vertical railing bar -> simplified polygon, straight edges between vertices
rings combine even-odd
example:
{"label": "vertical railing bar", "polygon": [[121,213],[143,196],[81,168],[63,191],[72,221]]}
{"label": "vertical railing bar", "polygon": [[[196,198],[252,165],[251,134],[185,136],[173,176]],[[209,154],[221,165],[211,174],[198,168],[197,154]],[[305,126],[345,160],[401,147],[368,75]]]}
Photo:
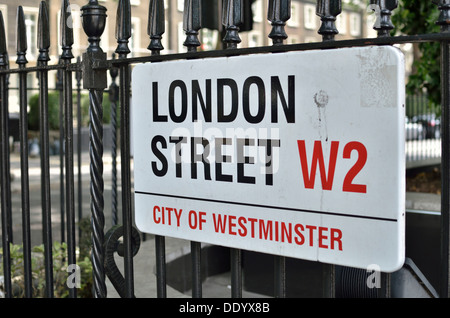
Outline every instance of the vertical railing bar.
{"label": "vertical railing bar", "polygon": [[[161,42],[162,36],[165,31],[165,19],[164,0],[150,0],[149,5],[148,20],[147,33],[151,39],[148,48],[151,52],[151,55],[160,55],[160,51],[164,49]],[[165,237],[163,236],[155,235],[155,246],[156,266],[157,282],[156,280],[157,290],[157,298],[167,298],[166,278]]]}
{"label": "vertical railing bar", "polygon": [[[201,0],[184,0],[183,28],[186,35],[186,39],[183,45],[187,47],[188,52],[197,52],[197,47],[201,45],[201,44],[198,38],[198,32],[201,27]],[[191,242],[192,277],[192,298],[201,298],[202,296],[201,260],[201,243],[192,241]]]}
{"label": "vertical railing bar", "polygon": [[[11,177],[10,170],[11,172],[10,159],[10,151],[8,147],[6,161],[7,171],[9,171],[7,177],[8,181],[8,185],[6,189],[7,201],[6,211],[7,213],[7,221],[8,219],[7,227],[9,242],[12,243],[14,242],[14,234],[12,229],[13,227],[12,208],[11,183]],[[9,83],[10,76],[9,73],[6,77],[6,83],[5,85],[6,93],[4,97],[5,105],[7,105],[6,120],[5,128],[7,128],[6,141],[6,146],[9,147],[9,92],[10,88]],[[9,63],[10,62],[6,61],[6,69],[9,69]],[[8,53],[6,53],[6,59],[8,59]]]}
{"label": "vertical railing bar", "polygon": [[[225,28],[225,36],[223,40],[226,46],[226,49],[236,49],[241,40],[239,36],[239,25],[243,23],[243,0],[223,0],[222,5],[222,23]],[[231,298],[242,298],[242,252],[240,249],[230,248],[231,268]]]}
{"label": "vertical railing bar", "polygon": [[[379,38],[384,37],[390,37],[390,32],[394,29],[394,25],[392,24],[391,17],[392,11],[396,9],[398,5],[398,0],[385,1],[377,0],[375,5],[378,5],[378,9],[376,13],[380,15],[378,19],[380,25],[375,25],[374,28],[378,33],[377,35]],[[383,283],[382,286],[382,290],[377,291],[382,297],[387,298],[391,298],[391,292],[390,288],[391,282],[391,273],[382,273],[382,279]]]}
{"label": "vertical railing bar", "polygon": [[[127,297],[134,297],[134,278],[133,267],[132,242],[132,218],[131,195],[131,183],[130,160],[131,153],[130,142],[130,67],[127,62],[119,65],[120,79],[120,96],[121,118],[120,140],[121,144],[121,171],[122,193],[122,212],[124,232],[124,255],[125,289]],[[119,55],[119,59],[125,59],[130,52],[128,45],[129,39],[131,36],[131,8],[129,0],[119,0],[117,14],[116,37],[118,45],[115,52]]]}
{"label": "vertical railing bar", "polygon": [[231,297],[234,298],[242,298],[242,252],[240,249],[232,248],[230,249],[231,267]]}
{"label": "vertical railing bar", "polygon": [[80,226],[80,222],[83,217],[83,201],[82,174],[82,142],[81,138],[82,128],[82,123],[81,92],[81,88],[82,72],[80,68],[81,66],[81,58],[79,57],[77,58],[78,70],[76,71],[77,91],[77,156],[78,176],[77,180],[78,208],[78,220],[79,224],[78,231],[78,237],[80,242],[82,235],[82,230]]}
{"label": "vertical railing bar", "polygon": [[[413,95],[411,99],[412,101],[414,112],[414,114],[418,114],[419,112],[419,106],[417,100],[417,96],[415,95]],[[414,153],[413,157],[414,160],[418,160],[420,159],[420,155],[418,143],[416,142],[414,142],[413,147]]]}
{"label": "vertical railing bar", "polygon": [[[117,198],[117,102],[119,98],[119,88],[115,82],[118,74],[118,68],[113,66],[110,70],[110,75],[112,79],[111,84],[109,88],[109,96],[111,111],[112,143],[111,151],[112,161],[112,185],[111,196],[112,222],[113,227],[118,224],[118,213],[117,209],[118,205]],[[115,54],[113,54],[113,59],[115,59]]]}
{"label": "vertical railing bar", "polygon": [[[0,74],[0,118],[1,136],[0,155],[1,159],[0,164],[1,174],[0,172],[1,192],[1,210],[2,232],[2,245],[3,253],[2,257],[4,282],[4,293],[6,298],[12,298],[12,291],[10,249],[11,238],[10,236],[8,214],[11,209],[10,202],[10,197],[11,193],[10,188],[9,150],[8,112],[8,106],[7,97],[8,93],[7,82],[7,74]],[[6,38],[3,14],[0,10],[0,70],[8,70],[8,55],[6,45]]]}
{"label": "vertical railing bar", "polygon": [[1,115],[2,134],[1,165],[2,172],[1,177],[2,188],[1,195],[2,200],[1,204],[2,220],[2,246],[3,252],[2,259],[3,263],[4,289],[6,298],[12,297],[11,267],[10,250],[11,239],[10,238],[8,211],[10,207],[8,204],[8,194],[5,190],[10,184],[10,176],[7,161],[9,149],[8,126],[7,124],[8,120],[8,105],[5,96],[8,94],[6,86],[6,75],[2,74],[0,77],[0,89],[2,106]]}
{"label": "vertical railing bar", "polygon": [[286,257],[280,256],[274,256],[274,287],[275,285],[274,296],[277,298],[286,298]]}
{"label": "vertical railing bar", "polygon": [[165,237],[157,235],[155,237],[155,247],[156,263],[157,285],[157,298],[167,298],[166,277],[166,269],[165,246]]}
{"label": "vertical railing bar", "polygon": [[[268,37],[272,39],[273,45],[282,45],[284,40],[288,37],[285,31],[285,26],[291,15],[291,0],[269,0],[268,5],[268,12],[267,16],[272,25],[272,29]],[[286,298],[286,257],[274,255],[274,295],[278,298]]]}
{"label": "vertical railing bar", "polygon": [[[331,41],[335,41],[335,37],[339,32],[336,27],[335,23],[337,16],[341,13],[342,9],[342,5],[341,0],[319,0],[316,5],[316,15],[320,17],[322,22],[318,32],[322,37],[322,42]],[[336,293],[335,278],[336,266],[333,264],[323,264],[323,296],[329,298],[335,298]]]}
{"label": "vertical railing bar", "polygon": [[[38,72],[39,82],[39,109],[40,117],[39,121],[41,150],[40,149],[41,161],[41,196],[43,237],[44,249],[45,288],[45,297],[50,298],[54,297],[53,284],[52,231],[51,210],[50,170],[49,145],[50,147],[49,138],[48,101],[48,71],[43,70]],[[42,1],[40,5],[38,29],[38,41],[39,53],[38,62],[39,66],[47,66],[50,59],[49,54],[50,41],[48,8],[46,2]]]}
{"label": "vertical railing bar", "polygon": [[[60,230],[61,242],[66,242],[65,233],[66,229],[65,228],[65,172],[64,155],[65,151],[64,146],[64,101],[63,70],[59,69],[57,72],[57,79],[56,86],[59,93],[59,152],[60,174],[59,176],[60,180]],[[61,64],[62,60],[60,59],[59,63]]]}
{"label": "vertical railing bar", "polygon": [[[21,177],[22,223],[23,246],[25,297],[32,298],[31,252],[30,223],[30,191],[29,187],[28,136],[27,89],[27,73],[22,71],[19,75],[19,91],[20,113],[19,127],[20,131],[20,155]],[[25,19],[22,5],[19,5],[17,15],[17,58],[16,62],[19,66],[19,69],[25,69],[28,62],[26,58],[27,44],[27,37],[25,25]]]}
{"label": "vertical railing bar", "polygon": [[[440,290],[439,294],[441,298],[448,298],[450,295],[450,290],[449,286],[450,282],[450,225],[450,61],[450,41],[441,41],[441,112],[442,123],[441,140],[442,146],[441,155],[441,171],[442,175],[441,188],[441,247],[440,278]],[[437,23],[441,26],[441,32],[450,33],[450,2],[441,0],[438,6],[440,13]]]}
{"label": "vertical railing bar", "polygon": [[[73,131],[73,127],[72,72],[69,67],[63,70],[63,86],[64,98],[63,102],[64,106],[64,120],[65,118],[64,129],[65,168],[66,206],[67,232],[67,242],[68,264],[71,266],[76,265],[76,243],[75,238],[76,234],[75,223],[74,177]],[[63,0],[61,10],[60,27],[62,54],[61,53],[62,64],[67,66],[71,65],[71,61],[74,57],[72,53],[73,37],[73,29],[67,25],[67,20],[72,19],[69,0]],[[69,288],[69,295],[72,299],[77,297],[77,290],[74,286]]]}
{"label": "vertical railing bar", "polygon": [[192,298],[201,298],[202,296],[202,289],[201,266],[201,243],[199,242],[191,241],[190,244],[191,250],[192,272]]}

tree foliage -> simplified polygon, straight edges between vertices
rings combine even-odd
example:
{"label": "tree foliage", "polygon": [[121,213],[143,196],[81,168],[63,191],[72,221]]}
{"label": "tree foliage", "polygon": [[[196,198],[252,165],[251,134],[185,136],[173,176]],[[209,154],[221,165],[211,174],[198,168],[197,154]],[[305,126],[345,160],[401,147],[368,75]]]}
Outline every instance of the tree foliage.
{"label": "tree foliage", "polygon": [[[407,84],[407,93],[412,95],[419,92],[426,92],[431,103],[435,105],[439,105],[441,100],[440,75],[440,44],[437,42],[425,42],[427,43],[414,44],[414,59],[412,71]],[[392,13],[392,21],[395,26],[394,34],[414,35],[418,34],[435,33],[440,31],[440,27],[436,24],[439,14],[438,6],[430,0],[400,0],[398,8]]]}

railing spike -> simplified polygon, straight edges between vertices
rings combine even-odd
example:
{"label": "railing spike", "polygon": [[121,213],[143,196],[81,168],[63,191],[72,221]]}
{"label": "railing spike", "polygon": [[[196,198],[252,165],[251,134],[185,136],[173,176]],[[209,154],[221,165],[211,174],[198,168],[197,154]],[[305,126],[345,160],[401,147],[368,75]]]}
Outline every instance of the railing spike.
{"label": "railing spike", "polygon": [[119,54],[128,54],[131,52],[128,46],[129,39],[132,33],[131,26],[131,11],[130,0],[119,0],[117,12],[116,29],[116,38],[118,45],[115,52]]}
{"label": "railing spike", "polygon": [[[72,19],[71,9],[70,7],[69,0],[63,0],[62,3],[60,18],[60,42],[62,49],[61,59],[70,59],[74,58],[72,51],[72,46],[74,42],[73,34]],[[72,25],[67,25],[70,23]]]}
{"label": "railing spike", "polygon": [[164,0],[150,0],[149,7],[149,12],[148,25],[147,32],[150,37],[150,43],[147,49],[151,50],[153,55],[159,54],[160,51],[164,49],[161,43],[162,36],[165,31],[165,19]]}
{"label": "railing spike", "polygon": [[434,1],[435,4],[437,4],[440,12],[440,14],[436,24],[440,25],[443,32],[448,31],[450,30],[450,0],[441,0],[437,1]]}
{"label": "railing spike", "polygon": [[377,17],[374,28],[378,33],[378,37],[386,37],[390,36],[390,31],[395,28],[392,23],[391,18],[392,11],[396,9],[398,5],[398,0],[370,0],[370,4]]}
{"label": "railing spike", "polygon": [[188,51],[196,51],[196,48],[201,45],[198,38],[198,31],[202,27],[201,22],[202,13],[201,0],[185,0],[183,23],[183,28],[187,36],[185,42],[183,43],[188,49]]}
{"label": "railing spike", "polygon": [[341,0],[318,0],[316,8],[316,13],[321,19],[322,23],[320,28],[318,32],[322,36],[324,41],[334,40],[334,36],[339,33],[335,25],[336,17],[341,13],[342,9],[342,5]]}
{"label": "railing spike", "polygon": [[8,56],[6,38],[5,26],[4,23],[3,14],[0,10],[0,67],[4,67],[8,65]]}
{"label": "railing spike", "polygon": [[25,20],[23,8],[22,6],[19,6],[17,10],[17,56],[16,63],[20,65],[23,65],[28,63],[27,58],[26,60],[27,42],[27,38]]}
{"label": "railing spike", "polygon": [[40,54],[39,53],[38,61],[50,61],[49,53],[50,41],[49,18],[48,9],[47,5],[45,1],[41,1],[39,9],[38,26],[38,46]]}
{"label": "railing spike", "polygon": [[222,23],[225,27],[226,32],[225,36],[223,40],[228,46],[228,48],[237,48],[237,44],[241,42],[239,35],[239,27],[243,22],[243,0],[223,0],[222,13],[223,18]]}
{"label": "railing spike", "polygon": [[291,0],[269,0],[268,15],[268,19],[272,25],[272,30],[268,37],[272,39],[274,45],[278,44],[282,44],[284,40],[288,37],[286,33],[284,28],[287,20],[289,20],[291,16]]}

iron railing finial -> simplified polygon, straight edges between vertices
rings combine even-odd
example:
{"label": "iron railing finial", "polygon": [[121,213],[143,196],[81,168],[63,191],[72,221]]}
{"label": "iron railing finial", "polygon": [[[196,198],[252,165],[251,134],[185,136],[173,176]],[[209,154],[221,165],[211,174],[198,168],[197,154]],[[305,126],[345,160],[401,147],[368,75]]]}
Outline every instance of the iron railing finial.
{"label": "iron railing finial", "polygon": [[88,5],[86,5],[81,8],[82,14],[82,22],[83,28],[88,38],[89,44],[88,51],[92,52],[97,51],[101,51],[100,44],[100,38],[104,31],[106,24],[106,8],[98,4],[98,1],[94,0],[90,0]]}
{"label": "iron railing finial", "polygon": [[39,9],[38,24],[38,38],[37,43],[40,53],[38,57],[38,61],[45,62],[50,61],[49,53],[50,41],[49,18],[47,3],[45,1],[41,1]]}
{"label": "iron railing finial", "polygon": [[227,44],[228,48],[237,48],[237,46],[241,41],[239,34],[239,27],[243,22],[243,0],[223,0],[222,11],[222,23],[225,28],[226,32],[223,42]]}
{"label": "iron railing finial", "polygon": [[398,5],[398,0],[370,0],[370,5],[372,5],[372,8],[376,15],[376,20],[374,28],[378,33],[378,37],[386,37],[390,36],[390,31],[394,29],[394,25],[392,24],[391,17],[392,11],[396,9]]}
{"label": "iron railing finial", "polygon": [[20,65],[24,65],[28,63],[27,59],[26,58],[26,52],[28,48],[27,45],[27,37],[25,19],[23,8],[22,6],[19,6],[17,10],[17,56],[16,63]]}
{"label": "iron railing finial", "polygon": [[287,20],[289,20],[291,16],[291,0],[269,0],[268,15],[268,19],[272,25],[272,30],[268,37],[272,39],[274,45],[283,43],[283,40],[287,39],[287,35],[284,28]]}
{"label": "iron railing finial", "polygon": [[318,31],[319,34],[322,35],[324,41],[334,40],[335,35],[339,33],[335,25],[336,17],[341,13],[342,9],[342,5],[341,0],[318,0],[316,8],[316,15],[320,17],[322,22],[320,29]]}
{"label": "iron railing finial", "polygon": [[439,0],[439,2],[436,1],[440,12],[440,14],[436,24],[440,25],[441,27],[442,32],[450,31],[450,0]]}
{"label": "iron railing finial", "polygon": [[116,38],[118,45],[115,52],[119,54],[128,54],[131,52],[128,46],[129,39],[130,39],[132,34],[131,19],[131,8],[129,0],[119,0],[118,9],[117,8],[116,28],[115,32]]}
{"label": "iron railing finial", "polygon": [[201,0],[185,0],[183,23],[183,28],[187,36],[185,42],[183,43],[188,49],[188,51],[196,51],[197,47],[201,45],[201,44],[198,38],[198,32],[202,26],[202,16],[201,12],[202,12]]}
{"label": "iron railing finial", "polygon": [[0,11],[0,68],[8,65],[8,56],[6,38],[5,26],[2,11]]}
{"label": "iron railing finial", "polygon": [[159,54],[160,51],[164,49],[164,48],[161,42],[162,36],[165,31],[165,19],[164,0],[150,0],[149,6],[149,10],[148,25],[147,32],[151,40],[148,49],[151,50],[152,54],[155,55]]}
{"label": "iron railing finial", "polygon": [[65,60],[69,60],[73,58],[72,49],[72,45],[74,44],[73,29],[72,15],[70,5],[68,0],[63,0],[61,9],[60,18],[60,43],[62,50],[61,59]]}

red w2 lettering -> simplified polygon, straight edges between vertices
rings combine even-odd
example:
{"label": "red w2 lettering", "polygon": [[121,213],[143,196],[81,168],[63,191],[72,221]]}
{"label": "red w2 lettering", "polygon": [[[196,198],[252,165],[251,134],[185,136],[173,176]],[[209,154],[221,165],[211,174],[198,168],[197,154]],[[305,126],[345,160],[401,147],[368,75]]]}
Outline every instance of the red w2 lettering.
{"label": "red w2 lettering", "polygon": [[[339,147],[339,141],[331,141],[330,156],[328,166],[328,172],[325,171],[325,163],[321,141],[315,141],[314,146],[310,171],[308,167],[305,140],[299,140],[297,141],[305,188],[309,189],[313,189],[315,185],[315,181],[317,166],[319,166],[319,171],[321,179],[322,189],[331,191],[333,187],[333,183]],[[353,141],[345,144],[343,151],[343,159],[350,159],[353,151],[357,151],[358,155],[357,161],[347,173],[344,179],[343,184],[342,191],[346,192],[365,193],[367,192],[367,186],[363,184],[354,184],[353,180],[364,167],[367,160],[367,148],[360,142]]]}

